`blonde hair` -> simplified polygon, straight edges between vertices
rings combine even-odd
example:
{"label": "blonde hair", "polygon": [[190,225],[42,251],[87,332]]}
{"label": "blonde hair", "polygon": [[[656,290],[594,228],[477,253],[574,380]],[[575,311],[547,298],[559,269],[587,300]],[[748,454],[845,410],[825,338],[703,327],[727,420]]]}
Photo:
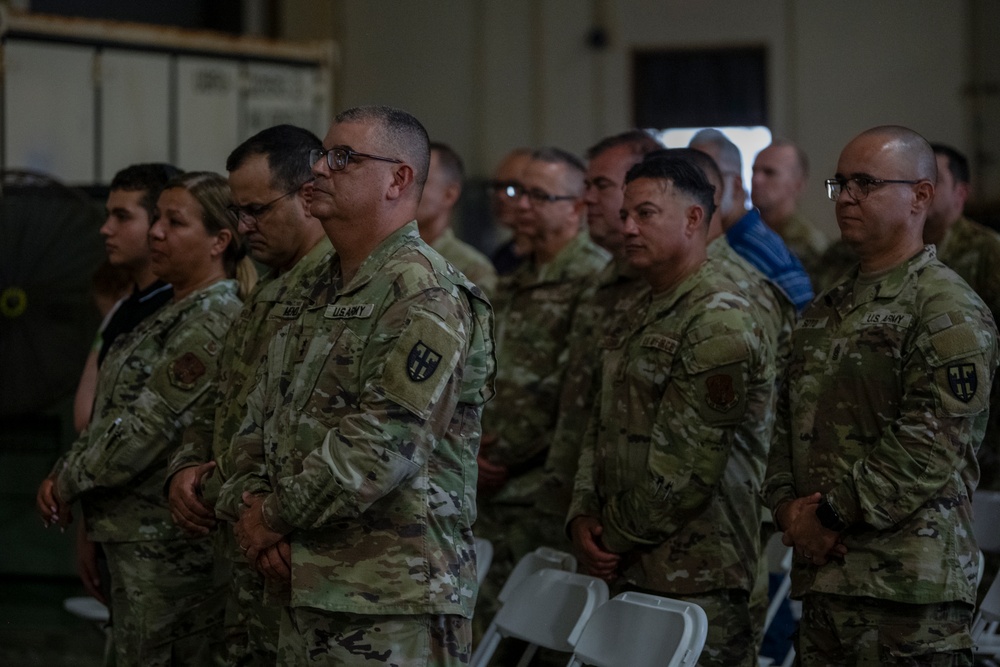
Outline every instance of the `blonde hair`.
{"label": "blonde hair", "polygon": [[237,221],[227,208],[232,204],[231,192],[227,179],[213,172],[187,172],[171,178],[164,187],[164,190],[177,187],[182,188],[189,192],[200,205],[203,213],[202,222],[207,232],[214,235],[225,229],[231,233],[231,240],[223,254],[223,264],[227,278],[235,278],[239,285],[239,294],[242,299],[250,293],[257,281],[257,270],[247,255],[246,241],[239,232]]}

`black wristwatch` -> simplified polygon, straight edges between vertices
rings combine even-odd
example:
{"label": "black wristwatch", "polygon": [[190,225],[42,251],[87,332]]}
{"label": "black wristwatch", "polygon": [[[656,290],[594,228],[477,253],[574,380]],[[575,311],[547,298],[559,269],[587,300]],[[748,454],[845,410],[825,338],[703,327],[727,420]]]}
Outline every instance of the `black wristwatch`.
{"label": "black wristwatch", "polygon": [[846,529],[848,525],[837,512],[824,496],[819,503],[816,510],[816,516],[822,526],[829,530],[836,532],[841,532]]}

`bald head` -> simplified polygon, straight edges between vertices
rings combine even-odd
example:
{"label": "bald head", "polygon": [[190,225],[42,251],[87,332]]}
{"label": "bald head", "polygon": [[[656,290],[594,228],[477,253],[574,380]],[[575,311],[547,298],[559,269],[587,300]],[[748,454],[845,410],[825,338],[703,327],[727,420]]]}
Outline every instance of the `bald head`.
{"label": "bald head", "polygon": [[852,142],[865,139],[881,144],[881,150],[891,155],[891,159],[901,165],[906,165],[910,168],[907,178],[915,180],[926,179],[935,182],[937,178],[937,167],[934,152],[929,142],[918,133],[906,127],[893,125],[873,127],[860,134]]}
{"label": "bald head", "polygon": [[841,153],[838,162],[836,180],[843,184],[836,200],[836,215],[842,238],[860,256],[862,272],[873,273],[896,266],[920,252],[923,247],[922,231],[930,203],[933,199],[936,176],[936,161],[930,145],[916,132],[900,126],[881,126],[865,131],[850,141]]}

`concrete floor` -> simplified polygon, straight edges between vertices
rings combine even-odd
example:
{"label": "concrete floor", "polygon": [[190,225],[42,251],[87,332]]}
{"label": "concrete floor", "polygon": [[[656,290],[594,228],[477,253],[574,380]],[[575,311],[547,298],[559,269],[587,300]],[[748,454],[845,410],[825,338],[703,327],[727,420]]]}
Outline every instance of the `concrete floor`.
{"label": "concrete floor", "polygon": [[63,610],[63,600],[69,597],[84,595],[83,589],[75,579],[35,577],[5,577],[0,578],[0,666],[21,667],[100,667],[103,663],[104,633],[95,623],[78,618]]}

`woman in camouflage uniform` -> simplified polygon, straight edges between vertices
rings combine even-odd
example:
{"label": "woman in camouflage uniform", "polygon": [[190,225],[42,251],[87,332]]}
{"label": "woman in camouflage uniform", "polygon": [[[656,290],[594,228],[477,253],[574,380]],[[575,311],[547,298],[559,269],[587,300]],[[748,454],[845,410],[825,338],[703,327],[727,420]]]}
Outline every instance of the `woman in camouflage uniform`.
{"label": "woman in camouflage uniform", "polygon": [[159,197],[156,218],[149,235],[153,269],[157,276],[174,286],[174,300],[113,345],[101,369],[93,420],[39,488],[38,508],[47,524],[67,525],[72,519],[68,506],[79,498],[89,539],[101,543],[108,558],[113,637],[118,665],[211,665],[219,654],[224,591],[214,571],[210,537],[190,538],[172,523],[164,491],[166,463],[198,405],[215,399],[218,356],[226,332],[241,306],[237,273],[246,274],[246,284],[254,278],[236,224],[225,209],[231,202],[227,180],[216,174],[203,172],[180,175],[169,182]]}

